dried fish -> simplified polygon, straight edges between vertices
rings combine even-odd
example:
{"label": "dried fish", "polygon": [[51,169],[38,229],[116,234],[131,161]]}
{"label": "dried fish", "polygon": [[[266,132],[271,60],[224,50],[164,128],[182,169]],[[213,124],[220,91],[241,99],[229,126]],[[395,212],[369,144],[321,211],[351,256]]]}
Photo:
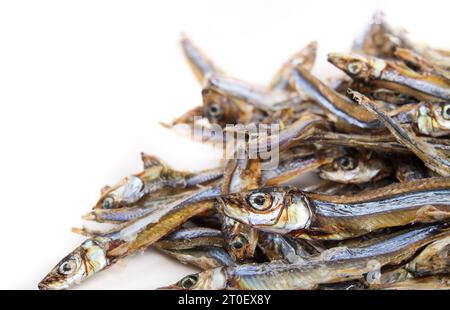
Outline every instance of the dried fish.
{"label": "dried fish", "polygon": [[328,61],[330,62],[353,78],[367,82],[372,82],[381,87],[394,90],[398,90],[417,98],[426,101],[437,102],[445,100],[450,100],[450,82],[439,77],[420,74],[410,69],[398,65],[391,61],[373,57],[353,54],[344,54],[334,53],[328,55]]}
{"label": "dried fish", "polygon": [[185,264],[190,264],[206,270],[209,269],[221,266],[227,266],[235,264],[233,260],[224,248],[224,240],[220,230],[207,228],[195,227],[191,228],[181,229],[164,238],[156,243],[155,248]]}
{"label": "dried fish", "polygon": [[216,268],[192,275],[187,276],[175,284],[162,289],[253,289],[261,290],[274,289],[314,289],[320,284],[333,283],[358,279],[365,274],[376,271],[386,265],[398,264],[415,253],[417,249],[431,242],[444,233],[445,229],[438,224],[420,229],[414,230],[387,240],[371,247],[355,249],[353,255],[349,255],[351,250],[341,251],[328,250],[333,254],[326,259],[320,259],[304,263],[292,264],[286,264],[275,262],[263,264],[249,264],[237,266]]}
{"label": "dried fish", "polygon": [[413,131],[402,127],[394,120],[386,115],[372,103],[370,99],[363,95],[354,91],[348,90],[354,99],[370,111],[379,117],[397,140],[403,144],[422,160],[426,166],[435,172],[443,176],[450,176],[450,161],[448,160],[448,156],[441,151],[435,148],[430,144],[415,135]]}
{"label": "dried fish", "polygon": [[324,82],[311,73],[317,54],[317,42],[313,41],[285,61],[268,85],[256,85],[228,75],[184,34],[181,40],[181,48],[201,88],[202,101],[169,124],[161,124],[169,128],[179,125],[191,131],[191,138],[213,145],[224,153],[218,168],[194,172],[175,170],[154,156],[141,153],[144,169],[123,179],[115,185],[102,187],[100,198],[92,210],[83,216],[83,227],[71,230],[88,238],[83,243],[58,263],[38,285],[39,289],[68,289],[131,255],[152,247],[182,263],[199,267],[203,272],[188,276],[164,289],[313,289],[332,290],[375,289],[449,289],[450,259],[449,255],[450,221],[450,51],[414,43],[404,33],[389,26],[378,12],[372,24],[350,53],[330,53],[327,60],[347,74]]}
{"label": "dried fish", "polygon": [[109,209],[118,208],[124,206],[130,205],[136,202],[146,195],[157,191],[165,187],[184,188],[207,182],[219,178],[222,172],[215,169],[198,173],[197,174],[188,172],[176,171],[164,164],[156,157],[141,153],[145,170],[138,174],[130,176],[122,180],[114,186],[103,192],[101,197],[94,208]]}
{"label": "dried fish", "polygon": [[[156,213],[145,216],[133,222],[129,225],[116,232],[99,236],[93,236],[67,256],[40,282],[39,289],[65,289],[80,283],[94,274],[101,271],[114,264],[119,260],[149,246],[179,227],[191,218],[213,208],[213,202],[209,200],[215,192],[213,188],[201,190],[197,195],[192,195],[188,199],[184,199],[171,207]],[[198,197],[202,197],[203,201],[195,201]]]}
{"label": "dried fish", "polygon": [[371,154],[363,155],[361,152],[356,154],[343,156],[338,158],[332,163],[321,167],[319,174],[321,178],[341,183],[354,184],[358,184],[376,181],[388,176],[390,174],[391,170],[390,166],[385,163],[381,158],[376,157]]}
{"label": "dried fish", "polygon": [[293,188],[286,187],[264,188],[244,193],[234,194],[218,198],[220,210],[227,216],[246,224],[264,231],[291,235],[298,238],[315,239],[327,239],[336,240],[359,236],[378,229],[406,225],[411,223],[440,221],[450,218],[450,183],[448,178],[429,178],[429,179],[407,182],[400,184],[392,185],[358,195],[350,196],[332,196],[303,192]]}

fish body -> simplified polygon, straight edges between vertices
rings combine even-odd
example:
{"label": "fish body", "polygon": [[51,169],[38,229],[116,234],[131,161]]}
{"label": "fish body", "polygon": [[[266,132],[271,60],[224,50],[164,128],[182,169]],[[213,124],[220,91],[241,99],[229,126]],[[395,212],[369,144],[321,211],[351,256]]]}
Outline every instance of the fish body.
{"label": "fish body", "polygon": [[431,178],[426,180],[413,181],[384,187],[353,196],[332,196],[303,192],[293,188],[284,187],[264,188],[218,198],[220,210],[228,216],[260,230],[294,236],[298,238],[315,239],[332,239],[336,240],[359,236],[383,228],[401,226],[417,222],[430,222],[448,219],[450,215],[450,182],[448,178]]}
{"label": "fish body", "polygon": [[349,249],[345,252],[334,252],[334,255],[302,263],[286,264],[276,262],[260,264],[249,264],[211,269],[198,274],[187,276],[175,284],[166,288],[170,289],[239,289],[273,290],[290,289],[314,289],[319,285],[353,280],[362,278],[366,274],[378,271],[384,266],[398,264],[410,257],[420,248],[442,235],[446,228],[439,225],[433,225],[406,232],[385,240],[377,244],[368,247]]}

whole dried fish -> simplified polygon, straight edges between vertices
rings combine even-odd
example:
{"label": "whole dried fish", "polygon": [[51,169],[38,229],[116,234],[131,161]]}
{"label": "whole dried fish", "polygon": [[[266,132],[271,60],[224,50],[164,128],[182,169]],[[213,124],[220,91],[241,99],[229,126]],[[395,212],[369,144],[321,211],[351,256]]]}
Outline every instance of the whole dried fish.
{"label": "whole dried fish", "polygon": [[224,156],[217,168],[194,172],[176,170],[154,156],[141,153],[144,169],[123,179],[113,186],[103,186],[100,198],[92,210],[83,216],[83,228],[72,228],[73,232],[86,236],[87,240],[59,262],[37,286],[41,289],[67,289],[137,252],[152,247],[182,263],[195,266],[205,271],[184,278],[165,289],[310,289],[337,290],[370,289],[449,289],[450,260],[449,256],[450,192],[450,51],[412,42],[403,32],[389,26],[378,12],[361,39],[355,42],[351,53],[330,53],[327,59],[347,74],[339,77],[321,80],[311,73],[317,54],[317,41],[311,42],[284,62],[268,85],[256,85],[228,75],[184,34],[181,39],[181,48],[201,88],[202,101],[164,127],[189,130],[191,139],[218,147]]}
{"label": "whole dried fish", "polygon": [[219,178],[222,172],[215,169],[198,173],[192,173],[173,170],[155,157],[146,154],[142,154],[145,170],[138,174],[130,176],[122,180],[114,186],[103,192],[101,197],[94,208],[111,209],[133,204],[146,195],[157,191],[165,187],[184,188],[213,180]]}
{"label": "whole dried fish", "polygon": [[259,189],[245,193],[233,194],[218,198],[220,210],[227,216],[246,224],[264,231],[291,235],[299,238],[314,239],[331,239],[338,240],[362,235],[381,228],[400,226],[412,223],[438,221],[448,219],[450,215],[450,183],[448,178],[432,178],[423,180],[413,181],[389,186],[357,195],[347,197],[343,196],[330,196],[299,191],[294,188],[284,187]]}
{"label": "whole dried fish", "polygon": [[162,289],[255,289],[263,290],[272,289],[314,289],[320,284],[341,282],[360,278],[365,274],[375,271],[386,265],[399,263],[413,255],[417,249],[433,241],[446,231],[439,224],[407,232],[405,234],[386,239],[378,244],[370,247],[362,248],[348,249],[344,252],[330,250],[332,255],[324,259],[320,259],[303,263],[291,264],[276,263],[256,264],[249,264],[237,266],[216,268],[192,275],[187,276],[175,284]]}
{"label": "whole dried fish", "polygon": [[422,160],[426,166],[435,172],[443,176],[450,176],[450,162],[446,154],[435,148],[430,144],[415,135],[413,131],[401,127],[396,121],[384,114],[381,110],[376,107],[370,99],[363,95],[354,91],[349,90],[349,92],[353,97],[353,98],[370,111],[379,117],[397,140],[403,144]]}
{"label": "whole dried fish", "polygon": [[[194,216],[205,212],[213,208],[213,202],[208,199],[209,195],[214,195],[214,189],[201,190],[197,195],[190,196],[191,202],[187,198],[169,208],[158,213],[145,216],[133,222],[129,225],[116,232],[99,236],[94,236],[86,241],[58,263],[54,268],[39,284],[39,289],[65,289],[80,283],[89,277],[111,266],[121,259],[149,246],[179,227],[184,223]],[[195,200],[203,194],[205,201],[195,202]]]}
{"label": "whole dried fish", "polygon": [[398,65],[390,61],[378,58],[353,54],[344,54],[334,53],[328,55],[328,61],[330,62],[353,78],[367,82],[372,82],[384,88],[396,90],[400,90],[405,93],[422,100],[436,102],[444,100],[450,100],[450,83],[439,77],[420,74],[410,69]]}

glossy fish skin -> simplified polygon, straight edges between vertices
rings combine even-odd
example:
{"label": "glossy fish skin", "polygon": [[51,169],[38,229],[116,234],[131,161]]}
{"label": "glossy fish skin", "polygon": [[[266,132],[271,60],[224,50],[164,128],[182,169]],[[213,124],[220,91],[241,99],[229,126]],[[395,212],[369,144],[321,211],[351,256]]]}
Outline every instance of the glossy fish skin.
{"label": "glossy fish skin", "polygon": [[143,197],[145,195],[158,190],[166,186],[177,187],[185,187],[185,178],[190,175],[190,174],[173,170],[161,162],[155,157],[149,155],[143,154],[144,164],[146,166],[145,170],[138,174],[130,176],[122,180],[117,184],[104,192],[94,208],[111,209],[133,204]]}
{"label": "glossy fish skin", "polygon": [[59,290],[66,289],[81,282],[90,277],[97,272],[102,270],[110,264],[106,252],[109,245],[109,240],[102,238],[97,238],[95,239],[88,239],[72,252],[60,261],[38,285],[39,290]]}
{"label": "glossy fish skin", "polygon": [[319,259],[303,263],[291,264],[274,263],[254,264],[217,268],[185,277],[175,284],[164,289],[255,289],[259,290],[278,289],[315,289],[318,285],[339,282],[362,278],[366,274],[375,271],[386,265],[394,265],[400,263],[414,254],[417,249],[433,241],[444,233],[445,228],[438,224],[413,231],[409,231],[403,236],[399,235],[394,239],[388,239],[375,246],[353,250],[354,256],[345,251],[344,256],[333,255],[325,259]]}
{"label": "glossy fish skin", "polygon": [[390,167],[382,159],[372,156],[367,157],[360,154],[355,154],[351,155],[348,155],[338,158],[331,164],[321,167],[319,174],[321,178],[339,183],[352,184],[360,184],[379,180],[389,175],[391,171]]}
{"label": "glossy fish skin", "polygon": [[381,123],[372,115],[357,105],[354,104],[351,100],[335,91],[327,86],[302,67],[298,66],[293,71],[293,82],[298,92],[317,102],[320,106],[329,111],[329,116],[335,121],[341,120],[353,126],[364,129],[373,129],[382,128]]}
{"label": "glossy fish skin", "polygon": [[333,145],[357,148],[363,148],[368,150],[392,152],[395,153],[411,153],[408,149],[400,143],[399,143],[390,135],[375,135],[353,134],[348,134],[326,131],[320,130],[316,130],[306,139],[309,141],[321,143],[329,145]]}
{"label": "glossy fish skin", "polygon": [[[239,159],[235,158],[227,161],[225,165],[221,192],[224,194],[233,193],[245,190],[253,189],[259,186],[261,178],[261,167],[259,159]],[[251,259],[254,255],[258,240],[258,232],[253,228],[227,217],[223,217],[222,222],[222,231],[225,242],[225,246],[233,260],[238,262]]]}
{"label": "glossy fish skin", "polygon": [[223,127],[227,124],[235,124],[239,123],[244,124],[248,123],[253,119],[263,119],[268,113],[272,113],[278,109],[277,104],[294,104],[300,102],[300,98],[295,93],[278,90],[269,90],[265,87],[248,83],[225,75],[214,74],[207,77],[203,86],[202,93],[204,111],[204,115],[212,124],[218,124]]}
{"label": "glossy fish skin", "polygon": [[192,228],[183,228],[174,232],[156,243],[157,247],[161,249],[172,250],[178,250],[191,249],[195,247],[203,246],[207,246],[224,247],[224,240],[221,231],[215,229],[199,227],[194,227]]}
{"label": "glossy fish skin", "polygon": [[426,75],[422,75],[407,68],[398,66],[392,62],[378,58],[358,55],[333,53],[328,55],[328,61],[330,62],[353,78],[367,82],[371,81],[382,87],[389,89],[398,90],[411,95],[422,100],[428,100],[434,102],[438,102],[444,100],[450,100],[450,83],[439,78]]}
{"label": "glossy fish skin", "polygon": [[335,149],[329,149],[317,152],[315,154],[298,158],[292,158],[281,161],[276,169],[266,170],[262,171],[262,181],[265,186],[276,186],[285,184],[294,179],[302,175],[315,170],[323,166],[331,163],[340,152]]}
{"label": "glossy fish skin", "polygon": [[339,240],[362,235],[378,229],[405,225],[420,222],[433,222],[448,219],[450,215],[450,178],[430,178],[423,180],[413,181],[384,187],[357,195],[349,196],[332,196],[303,192],[296,189],[287,187],[263,188],[245,193],[241,193],[218,198],[220,210],[228,216],[246,224],[264,231],[290,235],[298,238]]}
{"label": "glossy fish skin", "polygon": [[228,253],[228,252],[223,249],[224,243],[224,239],[220,230],[198,227],[191,228],[183,228],[173,233],[156,243],[155,247],[159,250],[185,264],[190,264],[205,270],[222,266],[228,266],[234,264],[233,260]]}
{"label": "glossy fish skin", "polygon": [[235,264],[234,260],[230,256],[226,250],[220,247],[210,246],[201,246],[193,248],[177,250],[161,249],[162,252],[176,259],[184,264],[189,264],[195,266],[204,270],[206,270],[223,266],[230,266]]}
{"label": "glossy fish skin", "polygon": [[315,62],[317,51],[317,41],[312,41],[301,50],[290,57],[281,67],[274,76],[271,81],[269,85],[269,89],[275,89],[289,91],[295,91],[291,84],[292,70],[295,67],[300,65],[307,70],[311,70]]}
{"label": "glossy fish skin", "polygon": [[218,178],[223,174],[219,169],[212,169],[195,173],[180,171],[175,170],[164,164],[157,158],[142,152],[141,156],[144,164],[144,169],[141,173],[127,177],[114,186],[109,188],[103,192],[101,197],[94,207],[94,209],[112,209],[129,206],[137,202],[146,195],[153,193],[165,188],[170,188],[181,189],[212,181]]}
{"label": "glossy fish skin", "polygon": [[208,74],[219,73],[223,73],[223,71],[214,64],[192,41],[186,34],[182,34],[180,42],[181,47],[184,54],[195,76],[199,83],[203,83],[205,78]]}
{"label": "glossy fish skin", "polygon": [[124,207],[112,209],[107,209],[95,208],[90,212],[82,216],[83,220],[94,221],[101,223],[122,223],[131,221],[135,220],[152,212],[154,212],[188,195],[187,193],[183,193],[175,195],[166,197],[146,197],[141,201],[134,206]]}
{"label": "glossy fish skin", "polygon": [[308,259],[311,255],[306,251],[302,247],[297,241],[281,235],[263,232],[259,232],[259,237],[258,246],[267,258],[271,261],[283,261],[287,263],[296,263],[303,262]]}
{"label": "glossy fish skin", "polygon": [[[105,269],[114,264],[121,259],[149,246],[166,236],[193,217],[204,213],[213,209],[213,202],[211,198],[217,195],[216,188],[212,186],[211,187],[199,190],[157,212],[150,214],[131,222],[127,225],[121,226],[118,231],[114,231],[107,234],[101,235],[93,236],[61,261],[46,277],[41,283],[39,287],[42,289],[66,289]],[[59,274],[57,269],[73,257],[77,258],[76,271],[66,276]],[[86,252],[92,252],[92,255],[85,255]],[[87,266],[84,269],[78,266]]]}
{"label": "glossy fish skin", "polygon": [[443,176],[450,176],[450,162],[447,155],[443,152],[419,137],[416,136],[412,130],[408,130],[400,126],[400,124],[388,116],[378,108],[375,105],[369,98],[355,91],[349,90],[349,94],[353,97],[353,99],[377,116],[385,125],[396,139],[422,160],[427,167],[437,173]]}

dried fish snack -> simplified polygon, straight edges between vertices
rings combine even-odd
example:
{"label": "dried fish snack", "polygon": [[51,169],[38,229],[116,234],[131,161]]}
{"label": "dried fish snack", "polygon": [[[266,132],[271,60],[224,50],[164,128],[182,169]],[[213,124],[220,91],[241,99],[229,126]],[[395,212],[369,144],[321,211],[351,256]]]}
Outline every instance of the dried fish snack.
{"label": "dried fish snack", "polygon": [[182,124],[202,136],[193,139],[222,147],[223,156],[218,167],[195,172],[176,170],[152,155],[141,153],[144,169],[139,173],[129,175],[113,186],[102,188],[100,198],[92,209],[83,215],[83,227],[71,230],[88,238],[56,265],[38,285],[39,289],[68,289],[136,253],[151,247],[181,263],[195,266],[203,271],[186,277],[163,289],[250,289],[395,290],[450,289],[450,51],[415,43],[402,31],[392,28],[377,12],[374,21],[348,53],[329,52],[327,60],[346,74],[332,79],[317,78],[312,71],[317,56],[318,44],[314,40],[284,62],[267,85],[260,85],[230,76],[184,34],[181,39],[181,48],[200,86],[201,101],[165,127],[170,128]]}

